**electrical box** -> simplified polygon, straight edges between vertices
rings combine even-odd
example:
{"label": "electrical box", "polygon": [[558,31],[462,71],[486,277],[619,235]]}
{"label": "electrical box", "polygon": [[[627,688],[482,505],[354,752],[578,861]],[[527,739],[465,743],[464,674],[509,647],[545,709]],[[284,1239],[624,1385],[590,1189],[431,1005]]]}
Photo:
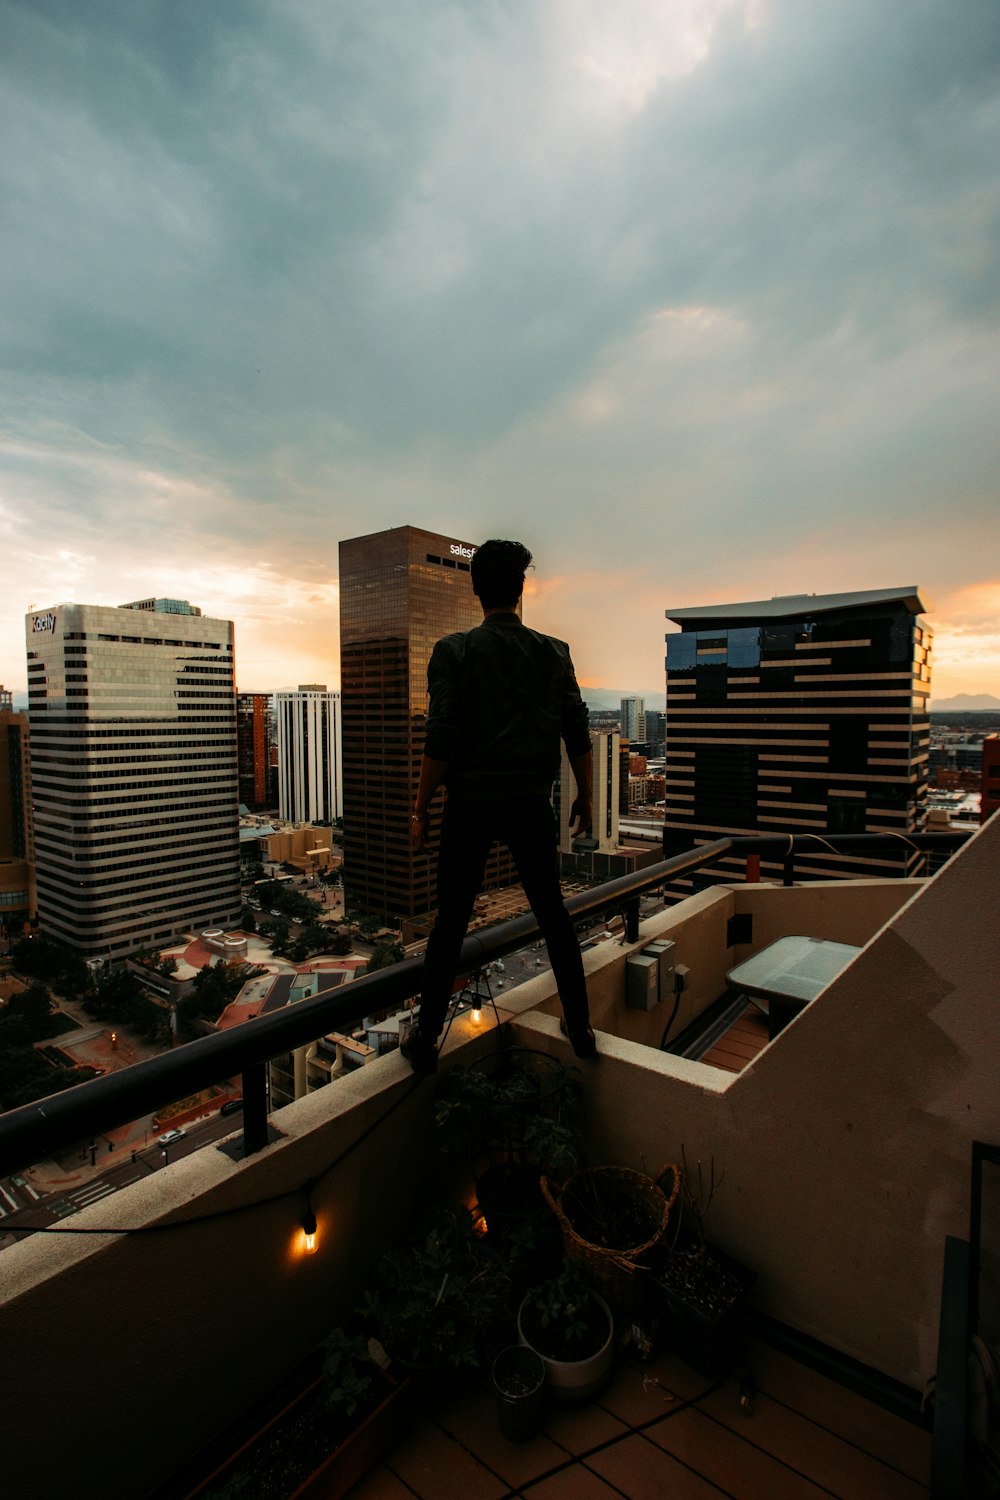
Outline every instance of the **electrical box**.
{"label": "electrical box", "polygon": [[645,1011],[651,1011],[659,1001],[659,959],[656,955],[633,954],[626,961],[626,1002],[629,1007]]}
{"label": "electrical box", "polygon": [[659,983],[658,994],[660,999],[671,998],[675,990],[676,944],[669,940],[653,940],[641,949],[642,955],[656,958],[659,966]]}

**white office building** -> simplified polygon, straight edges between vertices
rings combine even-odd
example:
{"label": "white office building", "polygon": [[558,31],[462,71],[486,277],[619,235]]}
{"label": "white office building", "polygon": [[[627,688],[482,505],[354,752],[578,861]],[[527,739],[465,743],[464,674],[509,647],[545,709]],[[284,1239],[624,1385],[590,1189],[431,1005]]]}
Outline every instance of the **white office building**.
{"label": "white office building", "polygon": [[276,712],[278,747],[279,813],[281,819],[329,824],[343,815],[342,724],[340,692],[327,691],[325,684],[301,685],[297,691],[276,693]]}
{"label": "white office building", "polygon": [[576,785],[565,747],[562,745],[560,772],[553,791],[553,804],[559,820],[559,850],[566,854],[588,851],[606,853],[617,849],[619,837],[619,809],[621,738],[617,732],[591,732],[590,736],[593,752],[593,808],[591,829],[578,837],[570,836],[570,815],[576,792]]}
{"label": "white office building", "polygon": [[184,601],[152,600],[117,608],[66,603],[26,616],[29,709],[39,915],[41,932],[90,956],[117,959],[190,930],[238,921],[240,910],[236,729],[232,622],[207,618]]}
{"label": "white office building", "polygon": [[646,736],[645,711],[645,700],[641,697],[625,697],[620,700],[620,729],[622,738],[632,742],[645,742]]}

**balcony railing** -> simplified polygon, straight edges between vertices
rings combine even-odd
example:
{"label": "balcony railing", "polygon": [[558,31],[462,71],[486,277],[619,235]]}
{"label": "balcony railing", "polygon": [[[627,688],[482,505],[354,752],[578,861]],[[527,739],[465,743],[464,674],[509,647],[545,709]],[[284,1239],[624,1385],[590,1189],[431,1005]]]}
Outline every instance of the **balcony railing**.
{"label": "balcony railing", "polygon": [[[242,1074],[244,1105],[244,1152],[248,1155],[267,1144],[267,1061],[333,1031],[348,1031],[373,1012],[398,1008],[419,991],[424,958],[417,956],[365,976],[344,989],[334,988],[230,1031],[202,1038],[171,1051],[0,1115],[0,1176],[14,1172],[226,1078]],[[972,835],[959,831],[926,834],[760,835],[725,837],[570,897],[565,905],[576,922],[618,911],[624,915],[627,941],[638,942],[639,904],[643,894],[717,863],[722,857],[780,856],[786,885],[793,882],[796,857],[816,852],[816,844],[840,854],[889,850],[953,852]],[[534,915],[528,913],[466,938],[461,951],[459,974],[464,976],[518,950],[540,934]]]}

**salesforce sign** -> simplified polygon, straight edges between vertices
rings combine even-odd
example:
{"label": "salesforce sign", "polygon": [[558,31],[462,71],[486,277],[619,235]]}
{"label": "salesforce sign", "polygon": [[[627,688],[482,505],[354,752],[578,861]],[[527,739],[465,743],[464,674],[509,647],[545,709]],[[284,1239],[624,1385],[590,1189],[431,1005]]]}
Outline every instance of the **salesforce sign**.
{"label": "salesforce sign", "polygon": [[474,555],[477,549],[474,547],[468,547],[454,542],[450,547],[450,551],[452,555],[467,559],[471,559]]}
{"label": "salesforce sign", "polygon": [[32,617],[31,630],[33,634],[46,633],[55,633],[56,617],[54,613],[49,612],[43,615],[36,615]]}

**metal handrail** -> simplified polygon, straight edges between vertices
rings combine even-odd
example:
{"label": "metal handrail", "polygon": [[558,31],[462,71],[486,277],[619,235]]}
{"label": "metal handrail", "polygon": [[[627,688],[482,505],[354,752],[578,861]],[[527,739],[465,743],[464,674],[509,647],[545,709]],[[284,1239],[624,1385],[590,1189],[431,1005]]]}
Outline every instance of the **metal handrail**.
{"label": "metal handrail", "polygon": [[[242,1073],[244,1081],[244,1140],[247,1154],[266,1144],[265,1066],[268,1059],[306,1044],[327,1033],[349,1029],[371,1013],[400,1006],[419,990],[424,959],[417,955],[358,979],[346,987],[327,990],[232,1030],[200,1038],[165,1053],[0,1114],[0,1176],[28,1166],[223,1079]],[[646,892],[701,869],[727,855],[777,854],[787,861],[796,854],[808,854],[810,842],[846,852],[878,848],[955,849],[971,835],[962,832],[926,834],[758,835],[724,837],[570,897],[564,904],[575,921],[619,909],[625,913],[627,938],[638,940],[639,898]],[[458,976],[464,976],[519,949],[540,934],[536,919],[529,912],[467,937],[462,945]]]}

